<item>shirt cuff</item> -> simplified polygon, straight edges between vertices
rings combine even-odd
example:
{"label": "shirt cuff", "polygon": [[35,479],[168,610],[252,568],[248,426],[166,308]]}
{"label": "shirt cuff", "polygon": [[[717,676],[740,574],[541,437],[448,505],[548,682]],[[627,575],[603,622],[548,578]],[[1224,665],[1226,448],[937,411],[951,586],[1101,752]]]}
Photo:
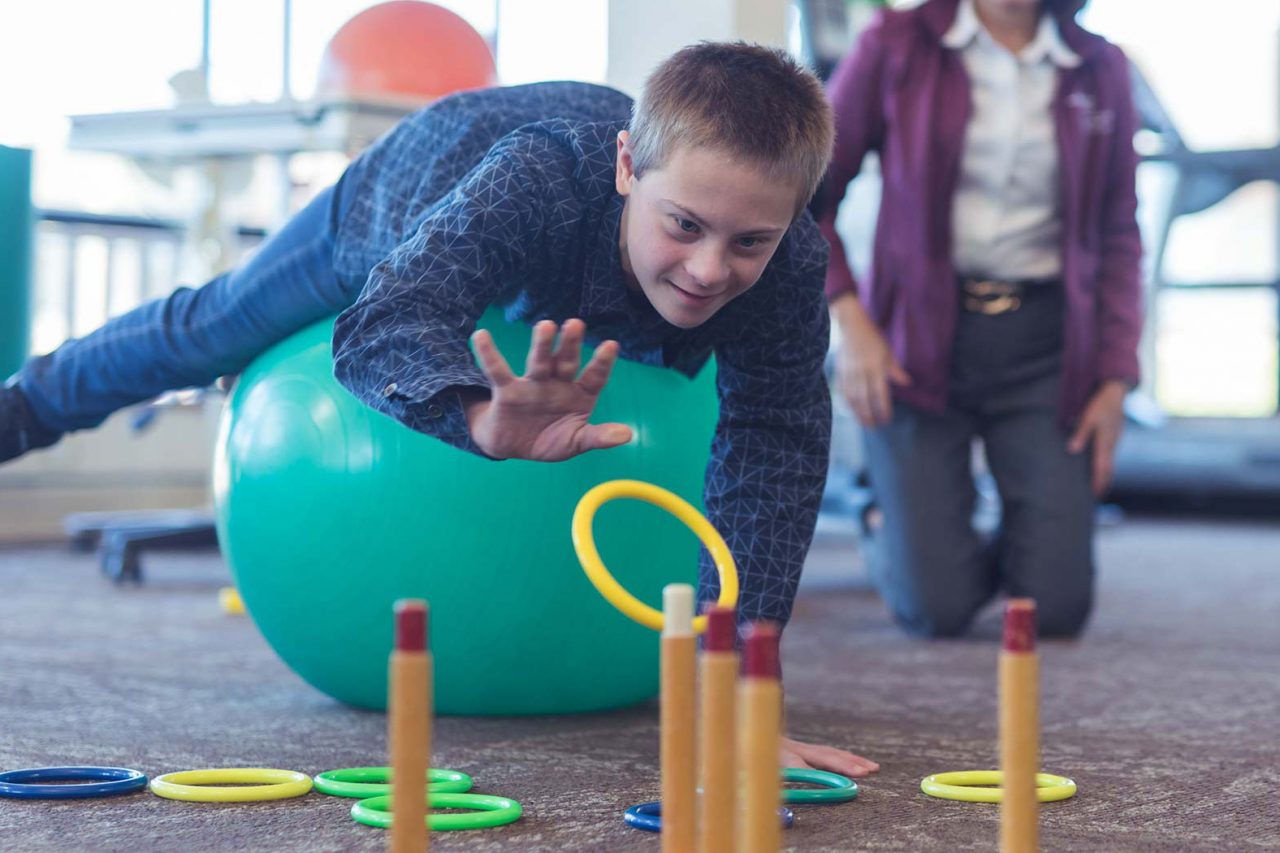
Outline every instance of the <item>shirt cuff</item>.
{"label": "shirt cuff", "polygon": [[431,396],[421,400],[400,400],[401,411],[399,420],[412,429],[442,441],[451,446],[488,459],[495,459],[486,454],[472,439],[463,403],[463,391],[468,391],[468,399],[473,399],[475,390],[481,391],[486,398],[490,393],[488,386],[454,385],[445,388]]}

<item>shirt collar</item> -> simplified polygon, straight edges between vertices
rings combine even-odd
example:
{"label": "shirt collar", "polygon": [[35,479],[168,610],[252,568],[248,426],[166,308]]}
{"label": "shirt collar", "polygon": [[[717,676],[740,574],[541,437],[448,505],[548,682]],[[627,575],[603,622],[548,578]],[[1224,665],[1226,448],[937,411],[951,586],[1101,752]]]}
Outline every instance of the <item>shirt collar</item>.
{"label": "shirt collar", "polygon": [[982,26],[971,0],[961,0],[955,19],[951,26],[942,37],[943,46],[955,50],[961,50],[970,44],[979,34],[982,30]]}
{"label": "shirt collar", "polygon": [[[1041,17],[1035,38],[1020,54],[1020,58],[1030,62],[1040,62],[1046,59],[1061,68],[1074,68],[1081,64],[1081,57],[1070,49],[1062,38],[1057,22],[1052,15],[1045,14]],[[972,0],[965,0],[971,4]]]}
{"label": "shirt collar", "polygon": [[[1034,39],[1018,55],[1022,61],[1032,63],[1048,60],[1061,68],[1074,68],[1080,64],[1081,58],[1065,44],[1053,15],[1042,15]],[[953,24],[942,37],[942,43],[945,47],[956,50],[962,50],[982,35],[989,39],[976,12],[973,0],[961,0]]]}
{"label": "shirt collar", "polygon": [[615,192],[610,194],[605,203],[596,233],[594,250],[591,254],[582,298],[581,311],[587,318],[624,314],[627,308],[626,278],[621,263],[619,242],[624,197]]}

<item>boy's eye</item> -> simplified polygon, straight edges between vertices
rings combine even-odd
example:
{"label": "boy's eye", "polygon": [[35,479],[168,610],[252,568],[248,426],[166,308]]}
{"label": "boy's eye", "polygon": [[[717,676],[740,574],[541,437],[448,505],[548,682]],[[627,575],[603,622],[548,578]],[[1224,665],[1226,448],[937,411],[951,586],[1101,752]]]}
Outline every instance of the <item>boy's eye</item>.
{"label": "boy's eye", "polygon": [[757,237],[743,237],[738,240],[740,246],[748,249],[753,248],[761,243],[761,239]]}
{"label": "boy's eye", "polygon": [[683,217],[678,216],[674,216],[675,221],[681,231],[692,234],[698,232],[698,225],[693,221]]}

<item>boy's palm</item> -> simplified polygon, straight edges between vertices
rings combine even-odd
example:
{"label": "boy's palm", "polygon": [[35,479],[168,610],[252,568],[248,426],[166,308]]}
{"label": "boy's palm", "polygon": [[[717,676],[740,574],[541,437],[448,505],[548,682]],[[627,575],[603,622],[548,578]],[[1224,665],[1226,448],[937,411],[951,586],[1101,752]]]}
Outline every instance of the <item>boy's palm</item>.
{"label": "boy's palm", "polygon": [[579,372],[585,324],[576,319],[565,322],[556,346],[556,324],[546,320],[535,325],[524,376],[516,376],[485,330],[472,336],[478,360],[492,387],[492,397],[469,419],[473,440],[487,454],[496,458],[516,458],[540,461],[560,461],[590,450],[617,446],[631,440],[631,429],[622,424],[591,424],[589,420],[618,355],[616,342],[602,343],[586,367]]}

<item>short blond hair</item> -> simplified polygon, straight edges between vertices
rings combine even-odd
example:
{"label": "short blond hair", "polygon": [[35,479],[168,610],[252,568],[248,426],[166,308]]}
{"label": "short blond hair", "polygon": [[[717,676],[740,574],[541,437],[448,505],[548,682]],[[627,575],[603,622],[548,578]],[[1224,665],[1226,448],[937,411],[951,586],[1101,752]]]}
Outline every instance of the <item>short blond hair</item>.
{"label": "short blond hair", "polygon": [[819,80],[781,50],[739,41],[726,43],[704,42],[683,48],[662,62],[649,76],[633,109],[629,129],[634,174],[661,167],[674,150],[682,146],[710,148],[743,158],[762,168],[771,177],[792,183],[798,191],[797,214],[814,194],[829,165],[834,137],[832,113]]}

